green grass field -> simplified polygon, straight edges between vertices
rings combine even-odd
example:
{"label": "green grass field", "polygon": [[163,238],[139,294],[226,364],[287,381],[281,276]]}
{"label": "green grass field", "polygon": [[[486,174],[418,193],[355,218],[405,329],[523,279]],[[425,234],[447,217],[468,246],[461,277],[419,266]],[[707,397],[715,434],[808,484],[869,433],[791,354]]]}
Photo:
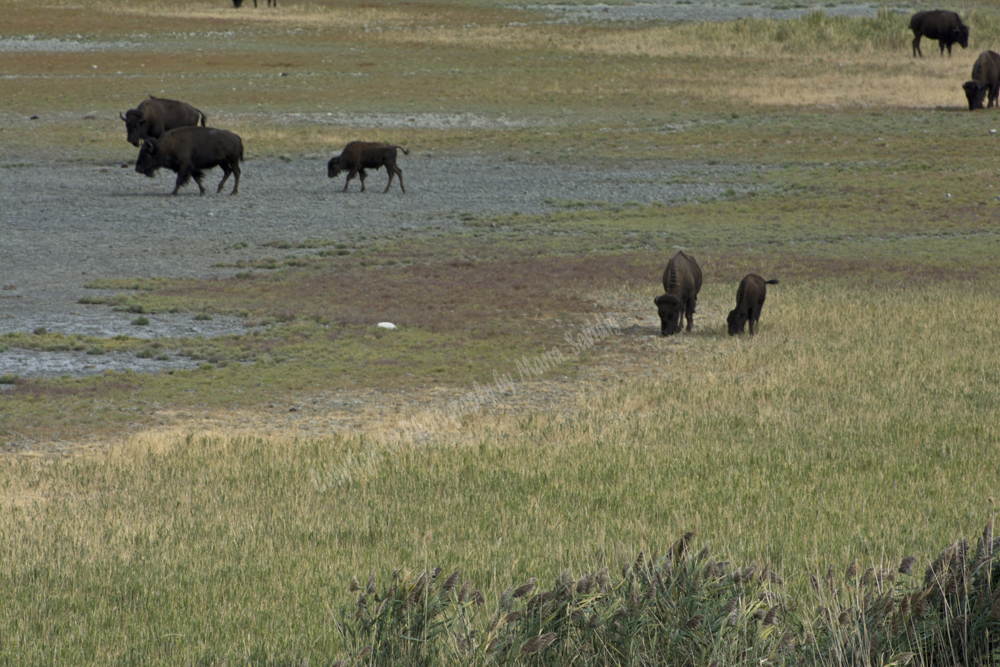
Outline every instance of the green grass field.
{"label": "green grass field", "polygon": [[[67,3],[0,0],[4,37],[142,41],[142,48],[82,54],[0,50],[5,104],[0,110],[0,160],[119,160],[131,153],[116,114],[150,93],[202,100],[260,156],[301,155],[351,139],[349,130],[279,122],[279,114],[305,111],[472,112],[534,121],[511,131],[412,129],[392,139],[443,154],[485,152],[510,159],[582,161],[661,158],[759,166],[746,180],[758,193],[701,202],[615,207],[566,202],[560,213],[468,219],[462,232],[275,245],[272,255],[232,281],[96,281],[94,287],[121,289],[113,305],[138,314],[171,310],[242,315],[265,331],[222,339],[169,341],[18,334],[0,338],[0,346],[183,354],[203,362],[199,370],[50,380],[0,378],[0,441],[33,441],[41,455],[3,454],[0,463],[0,664],[157,665],[441,664],[998,664],[1000,611],[994,591],[938,613],[947,627],[975,618],[943,643],[908,644],[890,630],[902,607],[875,620],[862,585],[843,575],[853,561],[880,571],[914,556],[913,570],[874,596],[948,588],[922,578],[941,550],[965,536],[972,546],[995,511],[998,479],[1000,189],[995,110],[967,113],[960,87],[976,54],[1000,41],[1000,16],[994,2],[959,7],[974,35],[968,49],[942,59],[926,40],[923,60],[911,59],[906,13],[881,10],[876,18],[649,25],[563,24],[494,3],[386,3],[283,2],[278,11],[188,1]],[[587,634],[588,653],[552,618],[518,626],[518,636],[561,637],[543,650],[505,638],[492,653],[482,637],[499,637],[495,615],[516,607],[502,592],[536,576],[540,591],[609,568],[611,600],[654,575],[618,574],[641,553],[665,555],[688,530],[696,533],[691,547],[733,564],[715,594],[739,597],[738,637],[709,622],[726,602],[694,588],[622,631],[614,606],[595,608],[594,625],[633,638],[626,653]],[[463,619],[481,638],[432,624],[416,642],[394,625],[388,654],[352,625],[358,598],[349,583],[374,575],[381,597],[436,565],[482,593],[484,604],[463,603]],[[688,249],[706,271],[694,332],[663,340],[628,327],[652,316],[662,268],[676,245]],[[281,406],[328,394],[362,398],[392,389],[408,391],[420,408],[360,411],[346,427],[339,413],[308,412],[301,430]],[[750,270],[775,278],[756,337],[727,337],[724,324],[739,279]],[[444,421],[450,402],[494,381],[497,373],[517,380],[512,397]],[[401,296],[409,326],[390,338],[370,331],[370,293]],[[621,318],[622,330],[575,354],[567,341],[604,312]],[[779,573],[784,584],[762,583],[778,603],[732,581],[732,570],[753,563]],[[521,382],[518,363],[555,349],[550,370]],[[839,602],[809,585],[835,570]],[[824,608],[851,612],[839,631],[826,625]],[[705,559],[675,560],[707,582]],[[474,283],[457,257],[475,257],[481,282]],[[428,313],[419,304],[445,298],[452,307]],[[780,606],[777,625],[752,614]],[[372,597],[356,623],[379,617]],[[331,305],[324,292],[356,295]]]}

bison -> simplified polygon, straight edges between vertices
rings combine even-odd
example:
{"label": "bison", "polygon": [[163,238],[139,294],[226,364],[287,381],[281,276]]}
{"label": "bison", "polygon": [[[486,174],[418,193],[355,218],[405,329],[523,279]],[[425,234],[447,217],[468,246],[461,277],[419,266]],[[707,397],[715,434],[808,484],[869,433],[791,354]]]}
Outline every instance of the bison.
{"label": "bison", "polygon": [[378,169],[385,166],[389,176],[389,180],[385,189],[384,194],[389,191],[394,175],[398,175],[401,189],[405,194],[402,171],[396,166],[397,148],[401,150],[405,156],[410,152],[403,147],[382,143],[372,142],[352,141],[346,145],[341,154],[330,159],[328,163],[328,177],[333,178],[343,171],[349,171],[343,190],[347,191],[350,180],[357,174],[361,181],[361,192],[365,191],[365,169]]}
{"label": "bison", "polygon": [[766,298],[766,284],[778,284],[779,280],[764,280],[760,275],[750,273],[746,275],[740,282],[737,292],[737,307],[729,313],[727,319],[729,336],[742,333],[749,320],[750,335],[754,335],[754,326],[760,318],[762,307]]}
{"label": "bison", "polygon": [[200,125],[204,127],[207,119],[206,115],[189,104],[173,100],[151,96],[147,100],[143,100],[135,109],[130,109],[123,115],[119,112],[120,118],[125,122],[127,131],[127,141],[138,147],[145,138],[159,138],[164,132],[181,127]]}
{"label": "bison", "polygon": [[993,107],[998,105],[998,95],[1000,95],[1000,55],[992,51],[984,51],[978,57],[973,66],[971,80],[964,83],[963,87],[968,101],[970,111],[983,108],[983,99],[988,95],[988,102],[987,107]]}
{"label": "bison", "polygon": [[[244,0],[233,0],[233,4],[235,8],[240,8]],[[277,7],[277,0],[267,0],[267,5],[268,7],[272,6]],[[254,7],[257,8],[257,0],[254,0]]]}
{"label": "bison", "polygon": [[702,284],[702,272],[696,260],[680,250],[668,263],[663,275],[664,294],[654,299],[661,322],[661,335],[667,336],[678,332],[683,324],[682,311],[687,319],[687,332],[692,329],[697,296]]}
{"label": "bison", "polygon": [[206,192],[201,182],[204,170],[218,166],[222,168],[224,175],[216,190],[220,192],[231,173],[236,175],[232,195],[237,194],[241,173],[239,162],[243,160],[243,146],[241,138],[236,134],[226,130],[198,127],[183,127],[166,132],[157,139],[149,138],[144,141],[140,150],[135,167],[136,171],[152,178],[159,167],[167,168],[177,173],[176,183],[172,194],[177,195],[179,189],[193,176],[202,196]]}
{"label": "bison", "polygon": [[952,50],[952,45],[958,43],[964,48],[968,47],[969,27],[963,24],[957,13],[949,11],[937,10],[916,12],[912,17],[909,26],[915,36],[912,42],[913,56],[923,56],[920,47],[921,36],[938,40],[942,56],[946,46],[950,57]]}

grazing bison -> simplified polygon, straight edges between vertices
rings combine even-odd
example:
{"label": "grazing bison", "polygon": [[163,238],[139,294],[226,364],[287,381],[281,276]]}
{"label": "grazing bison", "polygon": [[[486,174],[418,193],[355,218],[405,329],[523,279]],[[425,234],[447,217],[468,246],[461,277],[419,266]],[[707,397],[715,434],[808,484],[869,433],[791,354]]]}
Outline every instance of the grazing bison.
{"label": "grazing bison", "polygon": [[385,189],[384,193],[389,191],[394,175],[398,175],[401,189],[405,194],[402,171],[396,166],[397,148],[403,151],[403,155],[408,155],[409,151],[403,147],[383,143],[371,142],[352,141],[346,145],[341,154],[330,159],[328,163],[328,177],[333,178],[343,171],[349,171],[343,190],[347,191],[350,180],[357,174],[361,181],[361,192],[365,190],[365,169],[378,169],[385,166],[389,176],[389,180]]}
{"label": "grazing bison", "polygon": [[740,282],[737,292],[737,307],[730,312],[727,318],[729,336],[744,332],[745,325],[749,321],[750,335],[754,335],[754,325],[760,318],[762,307],[766,298],[766,284],[778,284],[779,280],[764,280],[761,276],[754,274],[747,274]]}
{"label": "grazing bison", "polygon": [[998,95],[1000,95],[1000,55],[992,51],[984,51],[979,56],[974,64],[970,81],[965,82],[963,86],[969,105],[970,111],[983,108],[983,99],[988,95],[988,102],[987,107],[993,107],[998,105]]}
{"label": "grazing bison", "polygon": [[[233,0],[233,4],[235,8],[240,8],[244,0]],[[267,6],[269,7],[273,5],[275,8],[277,5],[277,0],[267,0]],[[254,7],[257,8],[257,0],[254,0]]]}
{"label": "grazing bison", "polygon": [[206,192],[200,181],[204,170],[219,166],[225,174],[217,189],[218,193],[232,173],[236,175],[232,195],[237,194],[241,172],[239,162],[243,160],[243,147],[241,137],[227,130],[198,127],[184,127],[165,132],[159,139],[149,138],[143,142],[134,170],[151,178],[160,167],[170,169],[178,174],[172,195],[177,195],[178,190],[193,176],[202,196]]}
{"label": "grazing bison", "polygon": [[667,336],[678,332],[683,324],[682,311],[687,320],[687,332],[692,329],[697,296],[702,284],[702,272],[696,260],[680,250],[668,263],[663,275],[664,294],[654,299],[661,321],[661,335]]}
{"label": "grazing bison", "polygon": [[143,100],[136,108],[128,111],[123,115],[119,113],[120,117],[126,124],[128,141],[137,147],[146,138],[158,138],[165,132],[180,127],[199,125],[205,126],[207,118],[201,111],[188,104],[173,100],[150,96],[148,100]]}
{"label": "grazing bison", "polygon": [[911,19],[909,26],[915,36],[912,43],[914,58],[918,55],[922,57],[920,46],[921,37],[938,40],[942,56],[946,46],[950,57],[952,50],[952,45],[957,43],[966,49],[968,45],[969,29],[955,12],[938,10],[916,12]]}

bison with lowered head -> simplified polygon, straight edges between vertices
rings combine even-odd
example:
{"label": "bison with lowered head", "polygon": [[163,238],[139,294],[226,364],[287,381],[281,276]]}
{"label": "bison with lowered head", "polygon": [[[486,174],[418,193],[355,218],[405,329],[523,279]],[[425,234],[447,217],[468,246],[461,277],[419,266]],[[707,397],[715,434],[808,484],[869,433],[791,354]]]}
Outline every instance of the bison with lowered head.
{"label": "bison with lowered head", "polygon": [[352,141],[346,145],[341,154],[330,159],[328,163],[328,178],[334,178],[343,171],[348,172],[343,190],[347,191],[350,180],[356,175],[360,176],[362,193],[365,189],[366,169],[378,169],[384,166],[388,172],[389,180],[385,189],[384,194],[389,191],[394,175],[398,175],[401,189],[405,194],[402,172],[396,165],[397,149],[402,150],[404,155],[408,155],[409,151],[403,147],[383,143],[373,142]]}
{"label": "bison with lowered head", "polygon": [[125,114],[118,113],[126,125],[128,141],[137,147],[146,137],[158,138],[165,132],[180,127],[199,125],[205,126],[207,118],[201,111],[186,103],[173,100],[150,96],[150,98],[141,102],[135,109],[128,110]]}
{"label": "bison with lowered head", "polygon": [[740,282],[737,292],[737,307],[729,313],[727,319],[729,336],[743,332],[748,321],[749,324],[750,335],[754,335],[754,326],[760,318],[762,307],[766,298],[766,284],[778,284],[778,280],[765,280],[757,274],[747,274]]}
{"label": "bison with lowered head", "polygon": [[702,272],[696,260],[680,250],[668,263],[663,275],[664,294],[654,299],[661,322],[661,333],[664,337],[679,332],[685,315],[687,319],[687,332],[692,329],[697,296],[702,284]]}
{"label": "bison with lowered head", "polygon": [[983,108],[983,99],[988,96],[988,102],[987,107],[993,107],[998,105],[998,95],[1000,95],[1000,55],[992,51],[984,51],[979,56],[973,66],[971,80],[964,83],[963,87],[969,104],[970,111]]}
{"label": "bison with lowered head", "polygon": [[943,10],[920,11],[912,16],[909,26],[915,36],[912,43],[914,58],[918,55],[922,57],[920,46],[921,37],[938,40],[942,56],[946,47],[950,57],[952,50],[952,45],[958,43],[964,48],[968,48],[969,27],[963,24],[957,13]]}
{"label": "bison with lowered head", "polygon": [[178,191],[193,176],[202,196],[206,192],[201,181],[204,170],[218,166],[222,168],[224,176],[216,189],[219,193],[231,174],[235,174],[233,195],[237,194],[241,173],[239,162],[243,160],[243,147],[241,137],[227,130],[199,127],[183,127],[166,132],[157,139],[149,138],[144,141],[140,150],[135,167],[136,171],[152,178],[159,168],[167,168],[178,174],[172,195],[177,195]]}

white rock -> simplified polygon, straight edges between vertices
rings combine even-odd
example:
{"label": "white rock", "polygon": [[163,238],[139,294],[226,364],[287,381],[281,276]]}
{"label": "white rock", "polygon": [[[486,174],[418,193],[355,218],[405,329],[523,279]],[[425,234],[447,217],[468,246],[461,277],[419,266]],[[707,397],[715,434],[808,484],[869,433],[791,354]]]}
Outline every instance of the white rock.
{"label": "white rock", "polygon": [[390,329],[396,329],[396,327],[393,323],[389,322],[381,322],[377,324],[377,327],[381,328]]}

